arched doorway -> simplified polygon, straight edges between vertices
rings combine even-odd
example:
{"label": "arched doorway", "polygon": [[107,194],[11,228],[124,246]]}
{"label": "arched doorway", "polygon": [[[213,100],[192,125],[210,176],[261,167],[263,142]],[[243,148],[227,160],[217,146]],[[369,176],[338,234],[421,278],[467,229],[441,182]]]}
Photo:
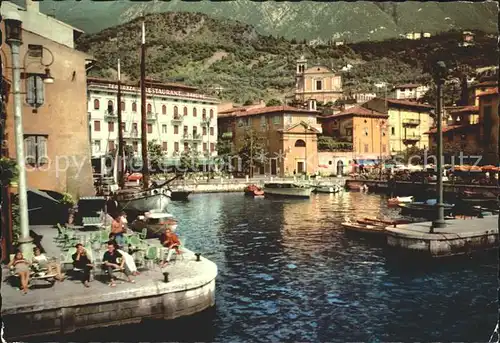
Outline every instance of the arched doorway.
{"label": "arched doorway", "polygon": [[307,165],[306,167],[307,160],[306,143],[303,139],[299,139],[294,143],[295,148],[299,148],[301,149],[296,149],[297,156],[296,163],[296,171],[298,174],[302,174],[307,173]]}
{"label": "arched doorway", "polygon": [[343,172],[344,164],[342,160],[338,160],[337,165],[337,175],[339,176],[343,176]]}

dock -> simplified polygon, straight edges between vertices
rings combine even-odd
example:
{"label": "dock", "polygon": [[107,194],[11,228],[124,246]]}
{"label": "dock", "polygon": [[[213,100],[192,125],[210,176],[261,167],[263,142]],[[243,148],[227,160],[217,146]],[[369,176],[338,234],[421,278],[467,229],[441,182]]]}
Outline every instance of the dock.
{"label": "dock", "polygon": [[402,252],[419,253],[432,257],[442,257],[458,255],[465,255],[497,248],[499,244],[498,231],[499,215],[494,215],[481,218],[446,220],[447,226],[444,228],[434,229],[434,233],[429,233],[432,222],[426,222],[405,224],[394,227],[387,227],[387,246]]}
{"label": "dock", "polygon": [[[2,303],[1,314],[5,330],[5,338],[11,340],[20,340],[24,338],[47,335],[63,335],[74,331],[125,324],[137,323],[147,318],[152,318],[168,320],[195,314],[215,305],[215,279],[217,275],[217,265],[202,256],[198,262],[193,251],[183,248],[183,258],[171,263],[162,269],[157,265],[149,270],[140,270],[140,275],[133,277],[136,283],[118,282],[115,288],[109,287],[99,276],[100,271],[96,271],[96,275],[89,288],[84,288],[80,281],[68,278],[63,282],[56,282],[52,286],[41,280],[33,280],[33,286],[25,296],[4,279],[10,274],[7,269],[3,268]],[[37,234],[43,236],[41,243],[48,257],[59,257],[61,252],[54,242],[57,230],[47,226],[30,227]],[[164,282],[163,272],[169,272],[168,282]]]}

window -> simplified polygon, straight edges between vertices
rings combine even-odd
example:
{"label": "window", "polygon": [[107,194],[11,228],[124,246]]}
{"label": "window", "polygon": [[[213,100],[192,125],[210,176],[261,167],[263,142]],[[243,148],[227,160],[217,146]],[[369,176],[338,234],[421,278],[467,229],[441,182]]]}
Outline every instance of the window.
{"label": "window", "polygon": [[186,135],[188,134],[188,126],[184,126],[183,131],[185,136]]}
{"label": "window", "polygon": [[26,103],[35,108],[41,107],[44,103],[44,84],[41,75],[35,74],[29,74],[26,79],[27,84]]}
{"label": "window", "polygon": [[238,126],[241,127],[244,125],[244,122],[242,118],[239,118],[238,121]]}
{"label": "window", "polygon": [[263,114],[263,116],[261,116],[261,127],[265,127],[266,125],[266,118]]}
{"label": "window", "polygon": [[177,152],[179,151],[179,142],[174,142],[174,151]]}
{"label": "window", "polygon": [[391,127],[391,135],[395,135],[395,127]]}
{"label": "window", "polygon": [[206,119],[206,109],[202,109],[202,119]]}
{"label": "window", "polygon": [[291,125],[292,123],[292,118],[291,114],[287,114],[286,116],[285,114],[286,123],[287,125]]}
{"label": "window", "polygon": [[188,111],[187,107],[184,107],[183,110],[183,115],[186,116],[188,115]]}
{"label": "window", "polygon": [[166,105],[162,105],[162,114],[165,115],[167,114],[167,110]]}
{"label": "window", "polygon": [[203,143],[203,151],[206,152],[207,150],[207,143]]}
{"label": "window", "polygon": [[94,109],[97,110],[100,108],[100,103],[98,99],[94,99]]}
{"label": "window", "polygon": [[95,140],[93,143],[94,151],[96,152],[100,152],[101,150],[101,141],[99,140]]}
{"label": "window", "polygon": [[120,105],[120,109],[121,111],[125,111],[125,102],[123,101],[121,101]]}
{"label": "window", "polygon": [[212,118],[214,117],[214,113],[213,109],[210,109],[209,115],[211,119]]}
{"label": "window", "polygon": [[121,128],[123,132],[126,132],[126,124],[125,123],[121,123]]}
{"label": "window", "polygon": [[176,124],[174,127],[174,134],[178,134],[179,132],[179,128]]}
{"label": "window", "polygon": [[197,143],[193,143],[193,149],[195,152],[198,151],[198,144]]}
{"label": "window", "polygon": [[42,166],[48,163],[47,148],[47,144],[48,136],[44,135],[24,135],[24,145],[26,157],[25,158],[26,164],[36,167]]}
{"label": "window", "polygon": [[384,143],[382,146],[382,153],[386,153],[386,146]]}
{"label": "window", "polygon": [[168,146],[167,142],[163,142],[162,145],[162,149],[163,151],[167,151],[168,150]]}
{"label": "window", "polygon": [[163,124],[162,127],[162,133],[167,133],[167,125]]}
{"label": "window", "polygon": [[197,109],[195,108],[193,108],[193,117],[197,117]]}
{"label": "window", "polygon": [[322,90],[322,80],[316,80],[316,90]]}
{"label": "window", "polygon": [[109,141],[108,142],[108,151],[112,152],[113,151],[115,150],[115,142],[111,140]]}
{"label": "window", "polygon": [[41,45],[37,45],[29,44],[28,47],[28,52],[27,52],[29,57],[39,58],[43,58],[43,46]]}
{"label": "window", "polygon": [[152,113],[152,106],[149,102],[147,105],[147,113]]}
{"label": "window", "polygon": [[100,130],[100,121],[94,121],[94,131],[99,132]]}
{"label": "window", "polygon": [[273,116],[273,124],[280,124],[280,117],[278,116]]}
{"label": "window", "polygon": [[193,136],[196,136],[197,132],[197,128],[195,125],[193,128]]}
{"label": "window", "polygon": [[107,112],[109,113],[113,113],[113,101],[109,100],[108,103],[107,108]]}
{"label": "window", "polygon": [[295,147],[306,147],[306,144],[304,140],[299,139],[299,141],[298,139],[295,143]]}
{"label": "window", "polygon": [[212,153],[215,149],[215,144],[214,143],[210,143],[210,150]]}
{"label": "window", "polygon": [[174,118],[178,118],[178,107],[176,106],[174,106]]}
{"label": "window", "polygon": [[364,152],[367,153],[368,153],[369,147],[368,149],[368,144],[364,144]]}
{"label": "window", "polygon": [[189,151],[189,145],[186,141],[186,143],[184,143],[184,150],[185,152]]}
{"label": "window", "polygon": [[153,131],[153,129],[152,124],[147,124],[147,133],[151,134]]}
{"label": "window", "polygon": [[212,127],[210,127],[210,136],[213,136],[214,134],[214,128]]}
{"label": "window", "polygon": [[132,104],[132,110],[133,112],[137,112],[137,104],[138,103],[134,102]]}
{"label": "window", "polygon": [[136,152],[137,154],[138,150],[138,142],[134,142],[132,143],[134,152]]}
{"label": "window", "polygon": [[110,132],[114,132],[114,122],[108,122],[108,131]]}
{"label": "window", "polygon": [[202,127],[202,133],[205,137],[207,134],[207,129],[204,125],[204,127]]}
{"label": "window", "polygon": [[132,126],[132,131],[133,131],[137,132],[138,130],[138,124],[137,123],[133,123]]}

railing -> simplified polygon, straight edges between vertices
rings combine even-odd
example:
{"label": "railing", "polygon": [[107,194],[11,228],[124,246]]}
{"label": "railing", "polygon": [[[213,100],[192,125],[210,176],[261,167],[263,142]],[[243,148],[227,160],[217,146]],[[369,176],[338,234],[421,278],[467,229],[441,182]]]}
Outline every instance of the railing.
{"label": "railing", "polygon": [[174,116],[172,120],[173,123],[179,123],[183,121],[183,116],[182,116],[176,115],[178,116]]}
{"label": "railing", "polygon": [[125,132],[123,132],[123,137],[126,138],[138,138],[139,136],[138,131],[134,130],[133,131]]}
{"label": "railing", "polygon": [[147,121],[156,121],[157,119],[157,113],[156,113],[151,112],[147,113]]}
{"label": "railing", "polygon": [[406,135],[403,139],[403,141],[420,141],[421,137],[422,136],[418,135],[413,134],[411,135]]}
{"label": "railing", "polygon": [[104,118],[109,120],[111,119],[115,119],[117,118],[117,114],[113,111],[110,111],[106,110],[105,113]]}
{"label": "railing", "polygon": [[403,119],[402,123],[404,127],[405,126],[418,126],[420,124],[420,120],[418,119]]}

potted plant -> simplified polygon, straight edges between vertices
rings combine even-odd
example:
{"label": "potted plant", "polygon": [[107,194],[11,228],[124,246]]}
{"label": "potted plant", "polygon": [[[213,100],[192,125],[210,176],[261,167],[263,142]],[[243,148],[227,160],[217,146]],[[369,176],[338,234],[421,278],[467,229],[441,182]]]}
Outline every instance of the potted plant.
{"label": "potted plant", "polygon": [[60,201],[60,205],[61,204],[63,208],[61,216],[61,224],[66,224],[67,221],[69,224],[73,224],[74,218],[74,214],[73,207],[74,207],[76,203],[71,194],[67,193],[63,193],[63,197]]}

